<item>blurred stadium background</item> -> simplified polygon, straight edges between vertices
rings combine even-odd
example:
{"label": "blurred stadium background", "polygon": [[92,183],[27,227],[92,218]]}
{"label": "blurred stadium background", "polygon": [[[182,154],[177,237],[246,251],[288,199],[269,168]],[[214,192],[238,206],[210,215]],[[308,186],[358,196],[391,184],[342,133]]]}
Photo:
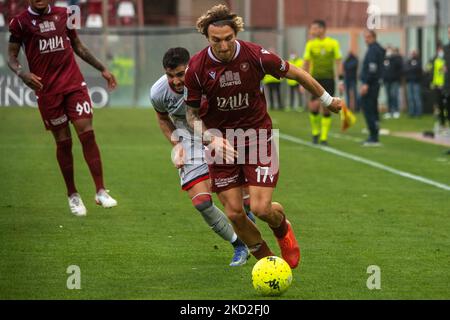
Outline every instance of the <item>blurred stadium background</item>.
{"label": "blurred stadium background", "polygon": [[[380,44],[398,47],[404,56],[414,48],[421,52],[424,66],[435,54],[436,41],[448,42],[446,30],[450,14],[450,4],[444,0],[344,0],[231,0],[225,1],[201,0],[68,0],[64,1],[54,1],[55,5],[66,6],[75,4],[80,6],[82,27],[79,31],[82,39],[103,61],[107,61],[109,66],[117,76],[120,86],[118,90],[110,94],[103,88],[104,84],[98,73],[84,63],[79,63],[90,87],[92,98],[97,107],[149,107],[148,88],[160,75],[162,71],[160,59],[168,47],[185,46],[193,53],[203,48],[207,43],[195,30],[195,21],[205,9],[217,3],[224,3],[245,18],[246,30],[239,38],[259,43],[268,48],[275,48],[278,54],[286,58],[292,52],[302,55],[308,35],[308,25],[315,19],[324,19],[328,25],[328,34],[339,40],[344,57],[351,48],[362,59],[366,49],[361,33],[368,23],[377,23]],[[34,95],[8,70],[6,51],[8,39],[8,24],[11,18],[27,7],[27,0],[0,0],[0,57],[0,106],[34,105]],[[407,109],[404,89],[401,100],[403,110]],[[432,106],[428,102],[425,106],[425,113],[432,113]],[[383,92],[380,100],[382,109],[385,101]],[[425,89],[424,100],[430,102]]]}

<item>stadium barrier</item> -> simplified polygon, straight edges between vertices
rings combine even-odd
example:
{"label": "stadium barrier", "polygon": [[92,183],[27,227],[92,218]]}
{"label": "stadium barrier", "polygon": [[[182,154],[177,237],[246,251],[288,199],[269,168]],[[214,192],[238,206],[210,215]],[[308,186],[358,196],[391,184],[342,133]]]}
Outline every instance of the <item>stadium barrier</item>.
{"label": "stadium barrier", "polygon": [[[97,71],[79,59],[79,65],[89,87],[92,100],[96,108],[109,107],[151,107],[148,96],[150,86],[164,73],[161,64],[162,56],[168,48],[178,46],[186,47],[193,54],[208,45],[206,39],[193,28],[161,27],[150,27],[146,28],[107,28],[107,35],[103,29],[79,29],[79,36],[92,52],[108,65],[111,71],[116,75],[119,85],[118,89],[113,92],[108,92],[103,79]],[[279,33],[276,29],[254,28],[248,28],[239,35],[240,39],[258,43],[267,48],[277,48],[277,53],[287,59],[290,52],[294,51],[302,56],[307,38],[307,27],[290,27]],[[33,92],[20,81],[7,67],[7,46],[9,34],[6,28],[0,28],[0,47],[5,49],[0,51],[0,107],[19,106],[35,106],[35,97]],[[364,57],[366,46],[362,37],[362,29],[329,29],[328,35],[339,40],[344,58],[350,48],[357,50],[360,61]],[[408,33],[401,29],[394,30],[383,30],[379,32],[379,40],[382,45],[390,44],[399,47],[403,53],[409,51],[408,45],[415,44]],[[382,89],[379,102],[384,105],[385,97]],[[283,96],[287,99],[287,86],[283,84]],[[428,30],[425,39],[429,39],[429,34],[432,30]],[[25,61],[22,51],[21,61]]]}

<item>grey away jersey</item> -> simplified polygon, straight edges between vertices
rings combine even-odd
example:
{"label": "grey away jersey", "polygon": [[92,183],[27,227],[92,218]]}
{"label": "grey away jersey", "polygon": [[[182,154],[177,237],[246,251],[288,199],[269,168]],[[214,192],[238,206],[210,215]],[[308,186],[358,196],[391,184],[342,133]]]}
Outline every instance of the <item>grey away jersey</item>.
{"label": "grey away jersey", "polygon": [[157,112],[169,115],[174,125],[180,134],[177,136],[183,136],[183,140],[182,144],[186,152],[186,159],[189,159],[185,166],[185,170],[194,169],[187,165],[195,165],[197,166],[205,163],[204,154],[204,147],[201,142],[200,138],[194,140],[194,133],[187,124],[186,115],[186,109],[187,107],[184,101],[184,94],[175,92],[170,86],[166,75],[164,75],[150,88],[150,101]]}
{"label": "grey away jersey", "polygon": [[184,129],[192,132],[187,124],[186,117],[186,105],[184,102],[184,97],[183,93],[178,93],[173,90],[170,86],[166,75],[164,75],[150,88],[150,100],[153,106],[157,112],[165,114],[169,114],[172,121],[177,129]]}

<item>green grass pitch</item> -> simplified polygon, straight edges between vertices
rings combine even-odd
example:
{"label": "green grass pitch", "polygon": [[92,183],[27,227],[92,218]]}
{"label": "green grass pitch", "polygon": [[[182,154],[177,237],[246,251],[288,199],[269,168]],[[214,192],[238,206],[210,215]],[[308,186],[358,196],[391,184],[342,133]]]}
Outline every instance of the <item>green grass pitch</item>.
{"label": "green grass pitch", "polygon": [[[232,268],[228,266],[233,249],[211,231],[191,205],[186,193],[180,191],[178,175],[170,161],[170,147],[157,126],[154,111],[150,109],[104,109],[95,111],[95,129],[103,160],[106,185],[119,203],[118,207],[108,210],[97,207],[94,202],[94,186],[83,158],[79,142],[74,137],[74,153],[77,186],[88,209],[88,217],[80,218],[71,215],[68,208],[64,184],[56,163],[54,142],[50,134],[45,132],[37,110],[26,108],[0,108],[0,299],[260,299],[251,286],[251,271],[256,259],[252,257],[244,267]],[[280,139],[281,172],[274,200],[282,203],[298,237],[302,252],[301,265],[293,271],[294,278],[291,288],[281,297],[267,299],[450,299],[450,191],[416,181],[308,146]],[[443,154],[449,148],[392,136],[382,136],[383,148],[362,148],[359,142],[366,137],[360,132],[365,125],[360,114],[357,124],[344,135],[339,135],[339,119],[335,115],[329,147],[450,186],[450,157]],[[281,133],[310,141],[307,113],[273,112],[274,125]],[[419,120],[406,119],[383,121],[382,126],[393,131],[420,131],[432,128],[433,120],[430,115]],[[81,290],[69,290],[66,285],[69,265],[78,265],[81,271]],[[381,271],[381,290],[369,290],[366,285],[369,265],[378,265]],[[264,237],[272,249],[279,254],[275,239],[267,226],[258,222]]]}

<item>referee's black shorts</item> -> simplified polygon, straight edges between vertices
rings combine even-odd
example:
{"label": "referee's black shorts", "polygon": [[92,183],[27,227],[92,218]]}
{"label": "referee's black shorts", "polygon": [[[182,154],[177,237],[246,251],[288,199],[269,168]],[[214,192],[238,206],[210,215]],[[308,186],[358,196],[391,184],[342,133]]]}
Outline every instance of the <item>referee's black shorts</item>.
{"label": "referee's black shorts", "polygon": [[[334,96],[335,92],[335,80],[333,79],[316,79],[326,91],[327,92],[332,96]],[[311,99],[313,101],[319,98],[320,97],[314,96],[312,96]]]}

